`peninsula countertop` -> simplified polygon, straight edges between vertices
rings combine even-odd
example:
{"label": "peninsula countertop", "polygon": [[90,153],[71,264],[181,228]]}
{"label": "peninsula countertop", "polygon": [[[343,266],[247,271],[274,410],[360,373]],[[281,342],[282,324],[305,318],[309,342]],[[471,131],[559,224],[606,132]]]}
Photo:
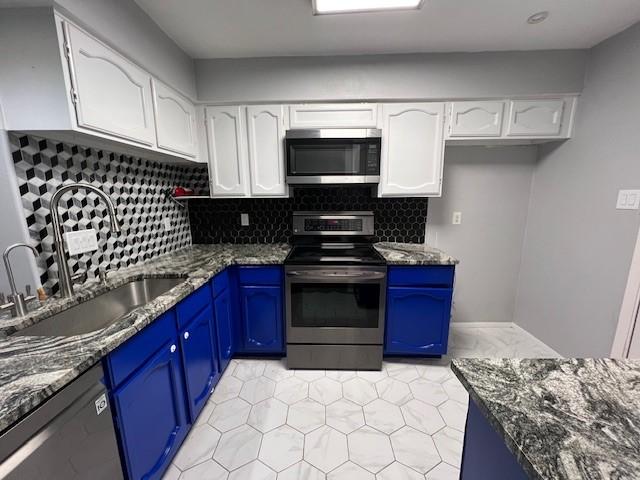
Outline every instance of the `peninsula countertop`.
{"label": "peninsula countertop", "polygon": [[[80,375],[101,359],[225,268],[231,265],[255,265],[282,264],[290,249],[288,245],[281,244],[267,245],[197,245],[173,252],[135,266],[119,270],[104,284],[94,281],[86,283],[72,299],[50,299],[38,309],[18,321],[9,319],[0,323],[0,359],[0,431],[6,428]],[[6,336],[43,319],[133,280],[154,277],[184,277],[184,282],[105,328],[86,334],[67,337],[23,336]]]}
{"label": "peninsula countertop", "polygon": [[376,249],[385,259],[388,265],[455,265],[459,263],[459,260],[436,248],[423,244],[388,242],[379,242],[374,245]]}
{"label": "peninsula countertop", "polygon": [[547,480],[575,480],[640,479],[640,360],[588,359],[455,359],[452,363],[453,370],[485,417],[503,439],[519,463],[531,478]]}

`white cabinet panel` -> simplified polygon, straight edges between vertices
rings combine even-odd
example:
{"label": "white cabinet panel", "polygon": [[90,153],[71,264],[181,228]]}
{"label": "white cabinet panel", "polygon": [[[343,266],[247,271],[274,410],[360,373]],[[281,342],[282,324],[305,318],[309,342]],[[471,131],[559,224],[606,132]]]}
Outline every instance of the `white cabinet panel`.
{"label": "white cabinet panel", "polygon": [[206,107],[206,122],[209,151],[211,194],[215,196],[244,196],[248,193],[246,169],[247,162],[246,145],[246,131],[242,108],[238,106],[231,106],[227,107]]}
{"label": "white cabinet panel", "polygon": [[66,37],[69,44],[71,74],[71,78],[76,97],[75,101],[78,126],[110,134],[149,145],[154,145],[155,139],[151,95],[151,76],[103,44],[99,42],[71,24],[66,23]]}
{"label": "white cabinet panel", "polygon": [[158,147],[175,152],[195,157],[197,152],[196,110],[194,105],[187,99],[168,87],[153,79],[153,99]]}
{"label": "white cabinet panel", "polygon": [[382,108],[382,121],[383,127],[380,195],[385,196],[440,196],[441,190],[444,144],[443,128],[445,108],[445,103],[411,103],[409,104],[385,104]]}
{"label": "white cabinet panel", "polygon": [[489,137],[500,136],[502,131],[502,126],[504,105],[504,101],[467,101],[463,102],[452,102],[450,112],[449,137]]}
{"label": "white cabinet panel", "polygon": [[548,136],[555,136],[559,135],[561,131],[563,115],[564,99],[551,99],[547,100],[511,100],[510,107],[507,136],[529,136],[533,137]]}
{"label": "white cabinet panel", "polygon": [[290,128],[294,129],[315,128],[374,128],[377,126],[378,104],[359,103],[357,104],[313,104],[293,105],[289,106]]}
{"label": "white cabinet panel", "polygon": [[284,108],[280,105],[263,105],[261,106],[251,106],[247,107],[248,144],[250,175],[251,180],[250,187],[252,195],[283,196],[287,195],[287,186],[285,182],[284,137]]}

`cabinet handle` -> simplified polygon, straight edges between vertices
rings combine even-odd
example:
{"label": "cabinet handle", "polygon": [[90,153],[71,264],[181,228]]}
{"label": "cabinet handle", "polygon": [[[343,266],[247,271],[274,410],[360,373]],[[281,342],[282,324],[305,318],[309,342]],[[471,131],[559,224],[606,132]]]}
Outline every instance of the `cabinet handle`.
{"label": "cabinet handle", "polygon": [[176,346],[174,343],[172,346],[171,344],[170,351],[172,353],[174,353],[175,352],[177,347]]}
{"label": "cabinet handle", "polygon": [[190,335],[188,331],[185,331],[183,336],[186,341],[188,339]]}

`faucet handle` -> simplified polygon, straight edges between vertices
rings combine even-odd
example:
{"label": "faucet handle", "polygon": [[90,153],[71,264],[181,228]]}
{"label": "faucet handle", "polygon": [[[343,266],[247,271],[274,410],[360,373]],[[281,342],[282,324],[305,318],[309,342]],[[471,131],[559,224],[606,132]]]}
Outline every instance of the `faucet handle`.
{"label": "faucet handle", "polygon": [[72,283],[78,282],[83,283],[87,281],[88,276],[86,271],[82,271],[84,272],[79,272],[71,276],[71,279]]}
{"label": "faucet handle", "polygon": [[25,287],[25,293],[27,297],[31,296],[31,285],[29,284],[28,283]]}

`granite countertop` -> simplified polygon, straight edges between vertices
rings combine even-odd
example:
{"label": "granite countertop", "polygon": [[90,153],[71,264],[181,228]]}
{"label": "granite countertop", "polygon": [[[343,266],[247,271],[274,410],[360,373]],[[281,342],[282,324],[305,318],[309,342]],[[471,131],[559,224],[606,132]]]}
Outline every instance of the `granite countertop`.
{"label": "granite countertop", "polygon": [[375,248],[385,259],[389,265],[457,265],[459,261],[440,250],[424,244],[419,244],[387,242],[375,243]]}
{"label": "granite countertop", "polygon": [[640,360],[590,359],[457,359],[452,361],[452,368],[484,415],[497,431],[523,468],[531,478],[549,480],[554,479],[615,480],[640,478]]}
{"label": "granite countertop", "polygon": [[[72,299],[49,299],[38,309],[20,319],[0,319],[0,432],[6,428],[88,369],[106,355],[225,268],[233,264],[246,265],[282,264],[290,249],[288,245],[281,244],[267,245],[219,245],[198,245],[167,254],[139,265],[119,270],[109,277],[105,285],[95,280],[85,283]],[[126,315],[110,326],[91,333],[68,337],[22,336],[7,336],[43,319],[133,280],[150,278],[175,277],[185,278],[183,282],[159,297]]]}

